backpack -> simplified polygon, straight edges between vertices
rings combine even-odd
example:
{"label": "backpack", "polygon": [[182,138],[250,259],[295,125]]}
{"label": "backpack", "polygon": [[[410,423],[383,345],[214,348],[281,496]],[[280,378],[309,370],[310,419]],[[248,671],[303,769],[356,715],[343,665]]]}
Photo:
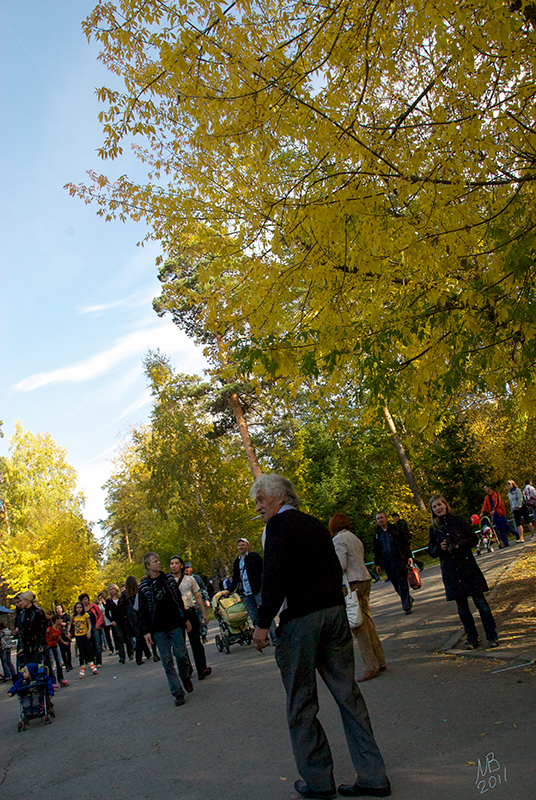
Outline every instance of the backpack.
{"label": "backpack", "polygon": [[101,609],[98,604],[92,602],[91,606],[91,610],[94,614],[96,619],[96,628],[101,629],[104,625],[104,615]]}
{"label": "backpack", "polygon": [[534,488],[529,485],[524,488],[523,493],[523,497],[526,505],[532,508],[536,507],[536,497],[530,489]]}

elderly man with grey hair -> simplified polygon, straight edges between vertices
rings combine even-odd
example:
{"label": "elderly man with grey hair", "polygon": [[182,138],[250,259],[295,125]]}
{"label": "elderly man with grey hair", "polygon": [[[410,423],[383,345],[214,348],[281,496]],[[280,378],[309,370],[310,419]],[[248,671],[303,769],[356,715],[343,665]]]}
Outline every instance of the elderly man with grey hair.
{"label": "elderly man with grey hair", "polygon": [[262,600],[253,641],[259,650],[267,645],[269,626],[280,610],[280,623],[277,631],[275,656],[287,694],[287,716],[295,760],[302,780],[295,782],[295,788],[304,798],[331,798],[336,796],[330,747],[317,715],[319,710],[316,677],[318,672],[338,704],[356,776],[355,784],[338,786],[341,796],[354,797],[364,796],[387,797],[391,792],[382,757],[374,738],[366,706],[354,676],[354,658],[351,632],[348,625],[342,589],[342,570],[327,529],[315,518],[299,511],[299,499],[291,481],[277,474],[264,474],[256,480],[249,492],[266,526],[266,535],[262,587]]}

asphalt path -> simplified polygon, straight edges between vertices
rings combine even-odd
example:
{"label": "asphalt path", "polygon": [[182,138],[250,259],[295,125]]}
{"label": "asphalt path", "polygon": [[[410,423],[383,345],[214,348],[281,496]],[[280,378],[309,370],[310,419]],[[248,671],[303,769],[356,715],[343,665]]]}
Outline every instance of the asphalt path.
{"label": "asphalt path", "polygon": [[[211,623],[207,656],[214,673],[202,683],[194,679],[195,688],[184,706],[175,708],[161,664],[151,662],[139,666],[132,662],[121,665],[105,653],[100,675],[78,679],[76,670],[68,674],[72,685],[58,691],[55,700],[56,717],[49,727],[37,719],[25,732],[18,732],[18,699],[0,694],[0,800],[158,800],[175,797],[181,800],[289,800],[297,795],[292,786],[297,777],[285,719],[285,696],[271,647],[261,655],[252,647],[233,645],[229,655],[218,653],[214,645],[215,623]],[[394,797],[403,800],[469,800],[483,794],[494,800],[525,800],[534,796],[536,723],[534,718],[535,684],[533,674],[517,668],[517,660],[500,661],[500,648],[473,658],[444,655],[461,633],[454,603],[446,603],[438,567],[427,567],[422,574],[423,587],[415,594],[414,614],[406,616],[392,587],[383,581],[372,585],[372,609],[387,657],[388,671],[361,686],[392,785]],[[337,708],[323,684],[319,681],[320,717],[332,746],[336,782],[353,782],[354,774]],[[523,548],[513,546],[478,559],[491,585]],[[362,672],[362,663],[356,647],[356,676]]]}

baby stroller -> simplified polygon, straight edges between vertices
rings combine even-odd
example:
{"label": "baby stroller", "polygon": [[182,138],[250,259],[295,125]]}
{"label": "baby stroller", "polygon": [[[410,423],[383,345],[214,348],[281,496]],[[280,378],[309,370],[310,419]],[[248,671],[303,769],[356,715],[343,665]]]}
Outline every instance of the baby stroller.
{"label": "baby stroller", "polygon": [[215,638],[215,643],[219,652],[229,653],[231,644],[248,645],[252,643],[252,632],[248,622],[248,614],[244,604],[238,594],[231,594],[226,597],[223,590],[214,595],[212,603],[215,616],[219,624],[220,632]]}
{"label": "baby stroller", "polygon": [[30,674],[30,680],[24,680],[22,673],[7,694],[17,694],[19,701],[19,713],[18,732],[26,730],[31,719],[43,718],[45,725],[51,724],[51,718],[55,718],[54,708],[51,698],[55,692],[46,667],[31,663],[25,665]]}
{"label": "baby stroller", "polygon": [[481,518],[475,513],[471,518],[472,524],[476,526],[479,525],[479,529],[474,530],[478,537],[478,541],[476,549],[476,554],[479,555],[485,553],[493,553],[495,547],[499,548],[503,545],[500,542],[489,517],[485,516]]}

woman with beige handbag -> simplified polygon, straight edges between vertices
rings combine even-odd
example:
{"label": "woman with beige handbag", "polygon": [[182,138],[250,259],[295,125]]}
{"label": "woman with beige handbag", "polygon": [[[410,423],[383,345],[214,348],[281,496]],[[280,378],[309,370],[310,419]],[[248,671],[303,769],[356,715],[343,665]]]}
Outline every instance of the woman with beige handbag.
{"label": "woman with beige handbag", "polygon": [[344,581],[347,588],[346,602],[349,624],[360,650],[364,666],[364,672],[357,682],[366,681],[379,676],[380,672],[386,669],[384,652],[376,628],[372,619],[369,600],[371,581],[371,577],[365,565],[363,543],[349,530],[350,522],[345,515],[337,513],[330,518],[328,527],[333,539],[333,543],[343,571]]}

